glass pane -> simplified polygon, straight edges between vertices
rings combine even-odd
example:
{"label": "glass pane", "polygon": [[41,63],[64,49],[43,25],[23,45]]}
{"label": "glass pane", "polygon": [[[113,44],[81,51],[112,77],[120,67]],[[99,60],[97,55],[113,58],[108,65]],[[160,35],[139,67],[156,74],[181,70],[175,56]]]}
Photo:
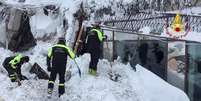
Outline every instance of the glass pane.
{"label": "glass pane", "polygon": [[192,101],[201,101],[201,44],[199,43],[188,43],[188,56],[189,60],[188,69],[188,94],[191,100]]}
{"label": "glass pane", "polygon": [[115,47],[114,54],[116,57],[119,56],[121,57],[123,63],[131,62],[130,63],[133,68],[136,64],[140,64],[154,73],[163,79],[166,80],[166,72],[167,60],[166,62],[167,57],[166,53],[167,53],[166,43],[160,42],[162,41],[152,40],[139,40],[141,41],[133,40],[126,40],[122,41],[115,41]]}
{"label": "glass pane", "polygon": [[[166,62],[167,58],[167,47],[166,43],[162,42],[164,41],[152,40],[148,40],[150,41],[145,41],[146,43],[143,43],[143,41],[140,47],[139,45],[139,55],[142,54],[145,54],[140,50],[144,50],[142,49],[144,48],[140,49],[142,45],[146,44],[147,43],[148,45],[147,57],[146,64],[143,66],[145,67],[160,77],[165,80],[167,79],[166,76],[167,72],[166,74],[167,60]],[[141,56],[139,56],[139,58],[143,58],[143,55]],[[143,64],[143,62],[141,59],[141,64]]]}
{"label": "glass pane", "polygon": [[167,76],[167,80],[168,82],[176,87],[177,87],[184,91],[184,86],[185,82],[184,84],[185,78],[185,68],[184,70],[185,66],[185,42],[182,42],[176,41],[174,42],[169,42],[168,45],[168,63]]}

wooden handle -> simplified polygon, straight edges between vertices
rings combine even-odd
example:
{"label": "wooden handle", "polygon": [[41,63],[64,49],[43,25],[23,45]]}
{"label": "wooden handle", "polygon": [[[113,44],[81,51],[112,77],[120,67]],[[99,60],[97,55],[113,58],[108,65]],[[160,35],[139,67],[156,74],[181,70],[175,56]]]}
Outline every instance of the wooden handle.
{"label": "wooden handle", "polygon": [[76,42],[74,50],[75,55],[76,54],[78,49],[79,44],[82,34],[84,27],[82,26],[78,34],[79,34],[77,39]]}

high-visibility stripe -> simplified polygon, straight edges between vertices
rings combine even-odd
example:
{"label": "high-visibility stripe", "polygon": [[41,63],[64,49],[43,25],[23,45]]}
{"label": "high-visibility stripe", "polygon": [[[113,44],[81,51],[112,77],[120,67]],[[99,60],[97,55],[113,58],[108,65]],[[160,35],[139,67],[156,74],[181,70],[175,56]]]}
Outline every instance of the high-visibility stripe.
{"label": "high-visibility stripe", "polygon": [[10,77],[10,79],[14,80],[15,79],[17,78],[15,77]]}
{"label": "high-visibility stripe", "polygon": [[54,81],[48,81],[48,83],[50,83],[54,84]]}
{"label": "high-visibility stripe", "polygon": [[50,58],[52,55],[52,48],[49,48],[48,51],[48,57]]}
{"label": "high-visibility stripe", "polygon": [[75,59],[75,55],[73,51],[68,47],[67,47],[69,54],[71,58],[71,59]]}
{"label": "high-visibility stripe", "polygon": [[99,41],[102,42],[104,37],[103,38],[103,34],[100,30],[94,29],[90,30],[93,31],[95,31],[98,35]]}
{"label": "high-visibility stripe", "polygon": [[16,57],[9,62],[9,63],[13,69],[16,69],[16,64],[17,64],[21,61],[22,55],[20,54],[16,55],[18,56],[14,56]]}
{"label": "high-visibility stripe", "polygon": [[48,92],[48,93],[52,93],[53,89],[50,89],[49,87]]}
{"label": "high-visibility stripe", "polygon": [[14,69],[16,69],[16,66],[12,64],[11,63],[11,67]]}
{"label": "high-visibility stripe", "polygon": [[61,84],[58,85],[60,86],[65,86],[63,83]]}
{"label": "high-visibility stripe", "polygon": [[58,44],[53,47],[58,47],[65,48],[69,54],[71,59],[74,59],[75,58],[75,54],[74,53],[70,48],[66,46],[61,44]]}
{"label": "high-visibility stripe", "polygon": [[8,76],[11,76],[9,77],[16,76],[16,74],[12,74]]}

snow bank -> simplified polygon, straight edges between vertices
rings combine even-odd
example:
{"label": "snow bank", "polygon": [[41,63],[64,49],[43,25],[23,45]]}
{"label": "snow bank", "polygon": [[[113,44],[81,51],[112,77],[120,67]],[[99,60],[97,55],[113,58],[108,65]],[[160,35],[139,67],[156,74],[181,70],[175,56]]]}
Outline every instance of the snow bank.
{"label": "snow bank", "polygon": [[154,74],[142,67],[143,66],[138,65],[136,66],[137,72],[137,73],[140,79],[141,85],[143,87],[146,97],[151,98],[148,100],[153,101],[190,101],[186,94],[182,91],[175,87],[169,84]]}
{"label": "snow bank", "polygon": [[[188,40],[186,41],[191,41],[200,42],[201,44],[201,39],[200,41],[201,37],[201,33],[195,32],[190,31],[185,37],[182,37],[178,39]],[[151,29],[150,27],[144,27],[139,30],[141,33],[141,34],[146,35],[150,35]],[[160,37],[161,36],[162,37],[173,38],[169,36],[166,32],[166,30],[165,30],[160,34],[162,35],[155,35],[157,38],[157,36]],[[184,34],[185,34],[185,32],[181,33]],[[176,35],[179,36],[179,35],[180,34]],[[129,39],[129,37],[126,38]]]}
{"label": "snow bank", "polygon": [[[181,39],[189,41],[193,41],[200,42],[201,44],[201,39],[200,41],[201,37],[201,33],[195,32],[190,31],[185,37],[179,38]],[[161,35],[161,36],[166,37],[170,37],[167,33],[166,35],[165,29],[164,31]]]}
{"label": "snow bank", "polygon": [[[88,68],[90,59],[89,54],[86,54],[76,59],[80,68],[82,72],[82,76],[80,79],[79,77],[75,63],[69,59],[68,64],[68,69],[72,71],[72,77],[69,81],[65,83],[66,87],[66,92],[59,100],[58,93],[57,89],[58,81],[56,81],[52,101],[58,100],[65,101],[124,101],[189,101],[187,96],[181,91],[162,80],[158,77],[152,73],[146,70],[142,66],[137,65],[137,72],[134,72],[129,65],[125,65],[117,61],[112,64],[112,69],[115,72],[120,74],[121,76],[118,82],[113,82],[115,81],[110,80],[107,74],[111,70],[110,63],[106,60],[100,60],[98,64],[98,69],[99,77],[94,77],[88,74]],[[11,83],[9,79],[6,75],[6,73],[0,73],[0,89],[1,89],[0,93],[1,97],[7,101],[46,101],[47,91],[47,80],[37,80],[32,76],[28,73],[29,69],[25,70],[27,71],[23,71],[23,75],[24,74],[29,77],[30,80],[24,80],[19,88],[16,83]],[[31,56],[31,63],[36,62],[42,66],[46,70],[45,58],[44,54],[46,53],[49,44],[40,43],[40,46],[37,46],[29,52],[22,53]],[[6,56],[11,54],[10,52],[5,50],[1,49],[1,52],[5,52]],[[22,68],[25,68],[24,64]],[[0,60],[3,61],[3,58]]]}
{"label": "snow bank", "polygon": [[175,11],[170,11],[167,13],[176,13],[180,12],[181,14],[194,15],[200,15],[201,13],[200,8],[201,10],[201,7],[192,7],[190,8],[186,8],[182,10],[178,11],[179,10]]}

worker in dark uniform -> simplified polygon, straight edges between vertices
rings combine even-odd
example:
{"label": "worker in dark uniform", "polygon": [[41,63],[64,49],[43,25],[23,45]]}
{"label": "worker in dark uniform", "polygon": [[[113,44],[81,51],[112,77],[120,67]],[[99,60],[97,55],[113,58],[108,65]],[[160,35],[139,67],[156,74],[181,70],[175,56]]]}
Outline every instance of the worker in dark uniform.
{"label": "worker in dark uniform", "polygon": [[145,42],[143,43],[138,47],[139,53],[139,57],[141,65],[144,66],[147,64],[147,55],[149,46],[148,43]]}
{"label": "worker in dark uniform", "polygon": [[89,53],[90,53],[91,57],[91,59],[89,67],[89,74],[96,76],[97,74],[97,64],[100,57],[101,51],[101,44],[106,37],[105,35],[104,37],[104,33],[100,30],[100,28],[99,24],[95,23],[97,24],[94,24],[92,28],[87,35],[86,42],[86,52]]}
{"label": "worker in dark uniform", "polygon": [[65,93],[65,87],[64,85],[65,81],[65,77],[64,77],[65,75],[67,59],[67,56],[70,56],[71,59],[74,59],[75,57],[75,55],[71,49],[65,44],[66,42],[64,38],[59,38],[59,40],[57,44],[48,50],[47,63],[48,68],[47,68],[50,73],[50,77],[48,83],[48,94],[51,95],[54,87],[54,84],[57,74],[59,74],[59,86],[58,90],[59,94],[59,97],[63,94]]}
{"label": "worker in dark uniform", "polygon": [[22,80],[28,79],[27,78],[27,77],[21,74],[21,66],[25,63],[29,61],[29,57],[27,56],[23,56],[20,54],[18,54],[18,55],[10,57],[8,57],[5,59],[3,63],[3,67],[7,70],[9,76],[12,82],[16,82],[17,79]]}
{"label": "worker in dark uniform", "polygon": [[159,43],[154,43],[154,48],[152,52],[155,54],[156,62],[158,64],[160,64],[164,57],[164,53],[163,52],[159,46]]}

